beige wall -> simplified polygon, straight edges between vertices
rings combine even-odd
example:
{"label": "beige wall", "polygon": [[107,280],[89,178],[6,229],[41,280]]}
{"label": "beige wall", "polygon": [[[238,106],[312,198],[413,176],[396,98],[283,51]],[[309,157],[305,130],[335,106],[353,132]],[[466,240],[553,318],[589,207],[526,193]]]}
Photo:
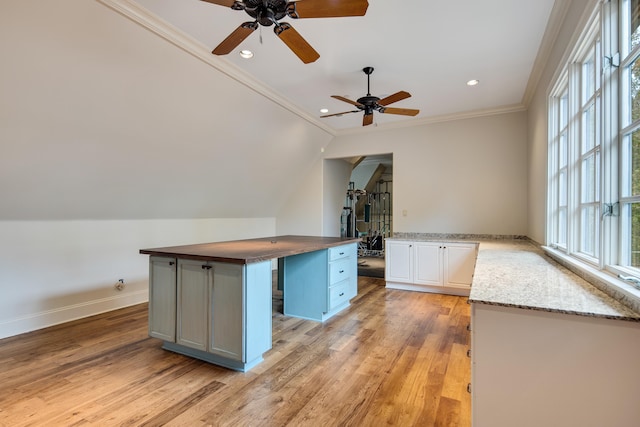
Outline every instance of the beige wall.
{"label": "beige wall", "polygon": [[437,123],[422,126],[339,136],[330,143],[325,152],[327,159],[393,152],[393,223],[395,232],[458,233],[527,235],[527,125],[525,111]]}

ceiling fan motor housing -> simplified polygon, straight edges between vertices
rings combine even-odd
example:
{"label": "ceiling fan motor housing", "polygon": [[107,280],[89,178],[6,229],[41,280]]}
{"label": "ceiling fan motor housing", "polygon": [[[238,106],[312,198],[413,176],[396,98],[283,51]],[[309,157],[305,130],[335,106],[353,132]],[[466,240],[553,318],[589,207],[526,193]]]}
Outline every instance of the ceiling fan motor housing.
{"label": "ceiling fan motor housing", "polygon": [[244,8],[245,12],[264,26],[269,26],[277,23],[277,21],[287,16],[288,4],[286,0],[244,0]]}
{"label": "ceiling fan motor housing", "polygon": [[369,107],[375,107],[378,102],[379,100],[380,102],[380,98],[375,96],[368,95],[363,97],[362,97],[357,100],[358,103]]}

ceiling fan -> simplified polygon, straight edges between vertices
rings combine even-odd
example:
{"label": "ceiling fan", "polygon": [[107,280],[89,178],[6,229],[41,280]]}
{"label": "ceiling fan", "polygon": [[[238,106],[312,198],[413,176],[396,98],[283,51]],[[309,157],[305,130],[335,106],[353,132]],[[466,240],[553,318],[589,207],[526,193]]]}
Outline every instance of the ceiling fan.
{"label": "ceiling fan", "polygon": [[261,25],[266,26],[275,25],[274,32],[305,64],[316,61],[320,56],[306,40],[289,24],[284,22],[279,22],[281,18],[289,17],[294,19],[305,18],[322,18],[356,16],[364,16],[369,5],[367,0],[201,0],[206,2],[232,8],[234,10],[244,10],[254,21],[244,22],[211,52],[216,55],[226,55],[234,49],[254,31]]}
{"label": "ceiling fan", "polygon": [[370,76],[374,69],[373,67],[366,67],[362,70],[367,76],[367,95],[358,99],[357,101],[353,101],[347,98],[337,95],[332,95],[331,97],[348,103],[355,106],[359,109],[321,116],[322,118],[336,116],[340,116],[349,113],[356,113],[360,111],[364,111],[363,126],[369,125],[373,123],[373,110],[377,111],[381,113],[414,116],[418,114],[419,110],[415,109],[397,108],[390,108],[386,106],[404,99],[411,97],[410,93],[404,91],[400,91],[381,99],[370,94]]}

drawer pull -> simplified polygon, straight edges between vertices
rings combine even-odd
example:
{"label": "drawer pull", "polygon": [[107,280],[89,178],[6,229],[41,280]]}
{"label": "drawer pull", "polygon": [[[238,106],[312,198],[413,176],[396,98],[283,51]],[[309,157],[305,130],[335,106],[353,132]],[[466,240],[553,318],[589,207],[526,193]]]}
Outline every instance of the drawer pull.
{"label": "drawer pull", "polygon": [[344,252],[339,252],[339,255],[343,255],[346,253]]}
{"label": "drawer pull", "polygon": [[339,297],[344,296],[344,292],[343,292],[338,295],[341,296]]}
{"label": "drawer pull", "polygon": [[200,267],[203,269],[210,270],[212,267],[213,266],[203,265]]}
{"label": "drawer pull", "polygon": [[174,262],[169,262],[169,266],[171,266],[175,264]]}
{"label": "drawer pull", "polygon": [[345,272],[345,270],[339,270],[340,275],[341,274]]}

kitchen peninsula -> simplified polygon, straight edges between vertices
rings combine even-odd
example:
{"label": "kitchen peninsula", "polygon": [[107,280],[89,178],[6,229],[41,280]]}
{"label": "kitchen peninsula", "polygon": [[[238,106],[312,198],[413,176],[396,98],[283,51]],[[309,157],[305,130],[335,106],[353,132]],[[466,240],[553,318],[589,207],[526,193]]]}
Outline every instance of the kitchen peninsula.
{"label": "kitchen peninsula", "polygon": [[639,424],[638,397],[640,393],[640,371],[637,360],[640,349],[640,314],[622,304],[547,256],[538,246],[527,240],[481,241],[469,301],[471,305],[472,425],[493,427],[590,426],[626,427]]}
{"label": "kitchen peninsula", "polygon": [[272,284],[272,259],[278,259],[278,284],[283,290],[285,315],[320,321],[324,321],[350,305],[350,301],[357,293],[357,238],[343,238],[289,235],[242,240],[147,249],[141,249],[139,253],[149,255],[149,335],[164,340],[163,348],[239,371],[247,371],[263,360],[263,353],[271,348]]}

